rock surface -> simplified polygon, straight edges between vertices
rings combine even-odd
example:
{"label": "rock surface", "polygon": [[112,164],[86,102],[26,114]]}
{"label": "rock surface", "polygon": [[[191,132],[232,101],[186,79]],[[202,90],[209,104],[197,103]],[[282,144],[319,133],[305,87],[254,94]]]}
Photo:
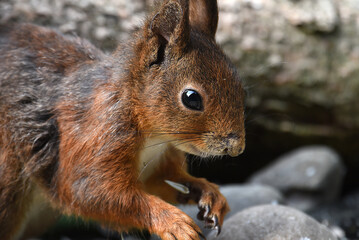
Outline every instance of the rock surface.
{"label": "rock surface", "polygon": [[322,225],[307,215],[294,209],[282,206],[264,205],[250,208],[240,212],[225,221],[221,234],[217,238],[213,232],[208,238],[208,240],[288,240],[336,240],[337,238],[323,225]]}
{"label": "rock surface", "polygon": [[254,184],[240,184],[242,185],[236,184],[237,185],[225,185],[220,187],[220,191],[226,198],[229,204],[231,211],[227,214],[226,219],[233,215],[242,210],[253,206],[267,204],[279,204],[284,202],[283,196],[279,191],[272,187],[266,185]]}
{"label": "rock surface", "polygon": [[141,24],[145,16],[147,7],[145,0],[133,0],[129,1],[119,0],[107,0],[103,1],[91,0],[79,0],[75,1],[69,0],[63,0],[59,1],[55,0],[2,0],[0,3],[0,23],[9,22],[32,22],[41,25],[53,27],[64,33],[75,34],[88,39],[93,43],[102,48],[108,50],[114,49],[120,41],[128,39],[133,28]]}
{"label": "rock surface", "polygon": [[319,221],[324,223],[329,226],[338,237],[343,240],[350,239],[358,239],[359,233],[359,204],[358,206],[359,198],[359,190],[347,194],[339,201],[332,204],[319,206],[307,213]]}
{"label": "rock surface", "polygon": [[328,147],[320,146],[312,146],[308,147],[304,147],[289,153],[281,157],[272,164],[254,175],[249,181],[253,183],[267,184],[281,191],[286,196],[288,205],[290,205],[303,210],[307,210],[319,204],[333,202],[338,196],[341,188],[345,170],[340,158],[336,152]]}
{"label": "rock surface", "polygon": [[[325,142],[349,155],[354,154],[358,145],[359,123],[359,107],[357,103],[359,87],[359,67],[357,63],[359,56],[359,46],[357,42],[359,35],[359,2],[355,0],[298,0],[294,1],[282,0],[233,0],[218,2],[221,10],[217,39],[226,52],[239,68],[242,78],[246,80],[249,92],[247,102],[251,112],[248,117],[250,121],[254,121],[249,128],[257,126],[256,133],[259,137],[254,142],[258,146],[262,144],[270,149],[274,149],[286,147],[290,148],[301,142]],[[276,139],[271,143],[274,133]]]}

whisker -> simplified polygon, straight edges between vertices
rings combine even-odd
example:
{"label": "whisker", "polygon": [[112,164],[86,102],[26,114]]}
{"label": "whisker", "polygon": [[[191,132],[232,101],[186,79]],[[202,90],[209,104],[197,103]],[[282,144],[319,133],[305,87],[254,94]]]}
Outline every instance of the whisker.
{"label": "whisker", "polygon": [[183,159],[181,166],[182,164],[182,169],[187,161],[187,158],[185,156],[184,161]]}
{"label": "whisker", "polygon": [[193,138],[193,139],[179,143],[173,146],[175,146],[175,147],[179,146],[183,144],[185,144],[189,142],[196,142],[202,139],[203,138]]}
{"label": "whisker", "polygon": [[199,131],[185,131],[181,130],[183,131],[151,131],[145,132],[147,131],[142,131],[142,133],[147,133],[157,135],[183,135],[198,134],[202,134],[207,132]]}
{"label": "whisker", "polygon": [[[173,146],[176,146],[190,142],[195,142],[200,140],[202,138],[198,137],[193,137],[195,138],[187,138],[178,140],[178,139],[174,141],[184,141],[177,144]],[[138,180],[146,169],[155,159],[151,159],[141,170],[137,179]],[[158,144],[150,145],[153,146],[162,144],[164,143],[160,143]],[[151,146],[147,146],[145,147],[149,147]],[[184,164],[183,162],[182,164]],[[188,140],[189,139],[191,140]]]}
{"label": "whisker", "polygon": [[142,149],[146,149],[152,147],[158,146],[164,144],[170,143],[173,142],[180,141],[183,139],[170,139],[172,140],[165,141],[150,145],[142,147],[144,148]]}
{"label": "whisker", "polygon": [[139,130],[123,129],[119,129],[119,130],[112,132],[111,133],[111,134],[128,133],[135,133],[150,134],[167,135],[179,135],[183,134],[184,135],[195,134],[199,134],[206,133],[206,131],[196,131],[191,129],[171,130],[166,130],[168,129],[162,130]]}
{"label": "whisker", "polygon": [[[202,138],[197,136],[197,137],[188,138],[172,140],[171,141],[167,141],[152,145],[144,147],[146,148],[151,147],[158,145],[160,145],[166,143],[177,141],[179,141],[180,143],[173,146],[179,146],[177,145],[184,144],[190,142],[195,142],[200,140]],[[137,180],[138,180],[146,169],[155,159],[151,159],[141,170],[138,176]],[[182,140],[184,142],[181,142]]]}
{"label": "whisker", "polygon": [[172,139],[170,140],[157,143],[147,146],[144,146],[143,149],[144,149],[157,146],[168,143],[180,141],[192,139],[202,138],[202,136],[195,136],[193,137],[189,137],[176,139]]}

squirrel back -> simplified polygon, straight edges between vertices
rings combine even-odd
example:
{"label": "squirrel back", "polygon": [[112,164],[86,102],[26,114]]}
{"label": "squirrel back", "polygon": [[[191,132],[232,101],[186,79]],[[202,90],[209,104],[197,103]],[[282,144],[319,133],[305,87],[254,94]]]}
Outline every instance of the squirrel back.
{"label": "squirrel back", "polygon": [[[86,40],[76,37],[65,36],[53,30],[30,24],[13,24],[9,25],[0,25],[0,81],[0,112],[2,116],[0,120],[0,126],[6,126],[7,130],[0,128],[1,135],[6,136],[9,130],[12,134],[10,138],[13,142],[27,144],[32,143],[31,158],[26,159],[26,172],[28,176],[41,169],[43,165],[51,165],[54,157],[48,155],[57,155],[59,136],[55,114],[56,103],[60,97],[68,94],[69,89],[85,94],[89,94],[92,87],[91,78],[87,78],[85,82],[77,78],[73,78],[71,83],[66,83],[66,77],[82,68],[81,72],[86,72],[93,63],[104,59],[105,55]],[[7,117],[2,117],[5,112]]]}

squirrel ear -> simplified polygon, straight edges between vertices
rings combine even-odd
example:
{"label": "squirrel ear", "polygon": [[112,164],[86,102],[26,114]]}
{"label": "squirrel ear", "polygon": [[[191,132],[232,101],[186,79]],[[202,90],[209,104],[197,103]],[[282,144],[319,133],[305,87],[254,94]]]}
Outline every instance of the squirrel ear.
{"label": "squirrel ear", "polygon": [[190,24],[192,28],[205,33],[214,39],[216,33],[218,22],[218,11],[217,0],[190,0],[189,9],[189,18]]}
{"label": "squirrel ear", "polygon": [[174,41],[176,45],[181,43],[186,44],[189,38],[189,30],[188,4],[188,0],[166,0],[162,5],[159,11],[153,18],[150,24],[150,29],[156,34],[162,37],[168,42]]}

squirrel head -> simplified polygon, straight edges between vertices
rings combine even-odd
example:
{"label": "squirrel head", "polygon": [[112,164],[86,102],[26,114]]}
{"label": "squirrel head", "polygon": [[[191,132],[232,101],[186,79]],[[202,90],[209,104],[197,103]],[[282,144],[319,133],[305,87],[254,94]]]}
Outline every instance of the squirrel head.
{"label": "squirrel head", "polygon": [[245,142],[244,119],[244,93],[242,83],[234,66],[215,42],[215,36],[218,20],[218,9],[216,0],[166,0],[146,23],[140,32],[142,40],[138,42],[136,48],[137,66],[144,66],[140,71],[137,67],[136,74],[141,74],[141,87],[138,87],[138,115],[142,122],[142,129],[153,137],[157,136],[170,143],[176,148],[192,154],[201,156],[226,155],[236,156],[244,150]]}

